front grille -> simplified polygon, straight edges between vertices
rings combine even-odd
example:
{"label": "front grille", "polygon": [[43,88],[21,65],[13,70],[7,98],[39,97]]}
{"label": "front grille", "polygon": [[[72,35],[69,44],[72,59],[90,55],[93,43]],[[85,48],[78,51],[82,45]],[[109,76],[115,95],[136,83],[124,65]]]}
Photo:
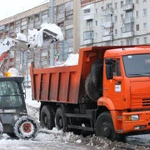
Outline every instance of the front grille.
{"label": "front grille", "polygon": [[142,104],[143,108],[145,106],[150,106],[150,98],[143,98],[142,100]]}

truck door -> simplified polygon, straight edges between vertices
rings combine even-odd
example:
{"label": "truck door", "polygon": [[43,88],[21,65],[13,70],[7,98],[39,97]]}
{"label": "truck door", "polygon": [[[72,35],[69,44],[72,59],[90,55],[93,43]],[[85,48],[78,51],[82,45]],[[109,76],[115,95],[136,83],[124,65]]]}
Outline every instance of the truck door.
{"label": "truck door", "polygon": [[113,59],[112,68],[113,75],[113,79],[107,79],[105,74],[104,80],[105,78],[104,89],[104,95],[112,100],[114,105],[116,109],[123,109],[125,105],[125,101],[123,97],[124,84],[123,81],[122,71],[120,63],[120,58],[115,58],[117,59]]}

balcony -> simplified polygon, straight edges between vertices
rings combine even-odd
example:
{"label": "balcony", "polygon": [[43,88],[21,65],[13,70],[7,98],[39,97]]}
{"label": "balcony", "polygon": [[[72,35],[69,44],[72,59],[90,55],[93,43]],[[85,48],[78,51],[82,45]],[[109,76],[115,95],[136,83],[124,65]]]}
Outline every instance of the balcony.
{"label": "balcony", "polygon": [[111,28],[113,26],[113,22],[111,21],[107,22],[103,22],[102,25],[104,28]]}
{"label": "balcony", "polygon": [[132,31],[128,31],[130,32],[125,32],[121,35],[125,38],[130,37],[132,37],[134,36],[134,32]]}
{"label": "balcony", "polygon": [[93,4],[89,5],[88,5],[82,9],[83,11],[83,19],[85,20],[89,20],[94,19],[94,15],[95,11],[94,6]]}
{"label": "balcony", "polygon": [[134,18],[132,17],[127,17],[123,19],[124,24],[131,23],[135,22],[134,21]]}
{"label": "balcony", "polygon": [[84,17],[83,15],[84,20],[89,20],[94,19],[94,12],[93,14],[91,13],[86,13],[85,15],[84,13]]}
{"label": "balcony", "polygon": [[87,39],[89,40],[84,40],[84,45],[92,45],[93,43],[93,39]]}
{"label": "balcony", "polygon": [[134,8],[134,4],[133,3],[129,3],[125,5],[124,4],[123,9],[124,11],[131,10],[135,9]]}
{"label": "balcony", "polygon": [[103,41],[109,41],[113,40],[112,35],[108,35],[110,36],[105,36],[103,37]]}
{"label": "balcony", "polygon": [[102,15],[106,16],[109,15],[113,14],[113,8],[107,8],[103,10]]}

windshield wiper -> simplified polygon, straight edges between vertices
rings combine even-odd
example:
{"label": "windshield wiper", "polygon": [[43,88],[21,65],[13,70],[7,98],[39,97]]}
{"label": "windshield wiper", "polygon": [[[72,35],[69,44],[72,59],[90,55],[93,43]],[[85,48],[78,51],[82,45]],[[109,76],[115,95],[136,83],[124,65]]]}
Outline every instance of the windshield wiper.
{"label": "windshield wiper", "polygon": [[146,74],[142,74],[136,73],[134,74],[135,73],[131,74],[127,74],[130,76],[144,76]]}
{"label": "windshield wiper", "polygon": [[132,74],[127,74],[130,76],[150,76],[150,72],[146,72],[144,73],[140,73],[142,74],[138,73]]}

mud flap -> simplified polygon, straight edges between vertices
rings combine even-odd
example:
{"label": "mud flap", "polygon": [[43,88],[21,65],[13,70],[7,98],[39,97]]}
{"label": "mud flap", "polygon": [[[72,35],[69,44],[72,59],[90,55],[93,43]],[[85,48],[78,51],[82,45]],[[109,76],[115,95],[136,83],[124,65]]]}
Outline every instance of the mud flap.
{"label": "mud flap", "polygon": [[23,116],[17,120],[14,126],[14,133],[16,136],[17,137],[21,139],[28,139],[35,138],[37,135],[39,128],[39,126],[36,120],[33,118],[29,116]]}

